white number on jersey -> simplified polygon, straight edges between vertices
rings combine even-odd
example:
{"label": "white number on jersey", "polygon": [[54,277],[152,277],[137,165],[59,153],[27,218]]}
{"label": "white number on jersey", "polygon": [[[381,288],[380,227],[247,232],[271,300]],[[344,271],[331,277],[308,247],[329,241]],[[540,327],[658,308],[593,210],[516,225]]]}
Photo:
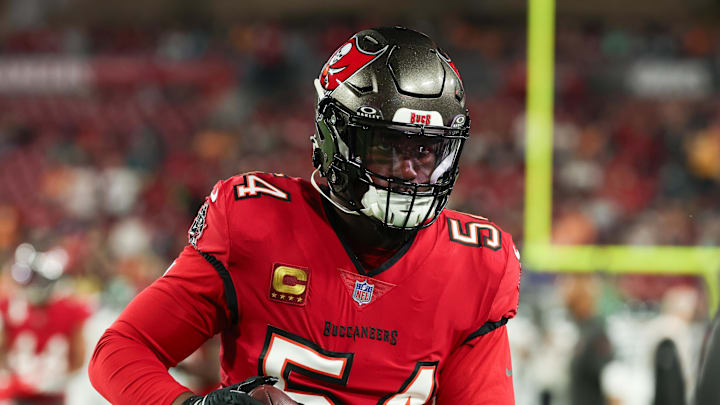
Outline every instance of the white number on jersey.
{"label": "white number on jersey", "polygon": [[243,175],[243,182],[239,184],[235,185],[235,199],[238,200],[248,198],[254,198],[259,197],[262,195],[266,195],[283,200],[290,200],[290,195],[286,192],[264,180],[256,175],[252,174]]}
{"label": "white number on jersey", "polygon": [[[463,230],[463,223],[456,219],[448,218],[448,224],[450,239],[455,242],[474,247],[485,247],[498,251],[501,247],[501,233],[495,226],[486,223],[472,222],[466,222]],[[481,230],[485,230],[488,234],[481,234]]]}
{"label": "white number on jersey", "polygon": [[[289,380],[291,372],[299,374],[328,383],[346,387],[354,357],[353,353],[327,351],[310,341],[269,325],[265,345],[259,360],[259,370],[260,375],[278,376],[279,380],[275,387],[283,390],[296,401],[308,405],[332,405],[342,403],[331,392],[317,388],[309,388]],[[436,388],[436,373],[438,362],[418,362],[414,370],[397,392],[388,394],[378,400],[377,405],[420,405],[429,403]]]}

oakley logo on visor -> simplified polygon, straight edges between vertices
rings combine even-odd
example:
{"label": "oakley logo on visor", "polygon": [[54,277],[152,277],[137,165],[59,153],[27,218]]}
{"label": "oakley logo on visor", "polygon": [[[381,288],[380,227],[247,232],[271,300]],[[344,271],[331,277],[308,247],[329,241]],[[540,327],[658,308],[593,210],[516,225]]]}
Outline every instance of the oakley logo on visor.
{"label": "oakley logo on visor", "polygon": [[440,113],[436,111],[430,111],[416,110],[405,108],[399,108],[391,121],[412,124],[419,124],[439,126],[443,126],[443,119]]}

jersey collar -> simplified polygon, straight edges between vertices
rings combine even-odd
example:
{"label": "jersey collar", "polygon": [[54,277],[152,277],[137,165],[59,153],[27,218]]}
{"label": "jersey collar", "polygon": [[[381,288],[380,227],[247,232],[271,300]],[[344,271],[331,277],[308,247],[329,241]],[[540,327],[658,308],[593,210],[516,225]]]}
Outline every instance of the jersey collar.
{"label": "jersey collar", "polygon": [[383,272],[391,267],[401,259],[405,255],[412,245],[416,238],[418,233],[416,230],[410,237],[389,259],[379,266],[373,269],[365,269],[355,252],[354,253],[349,244],[338,230],[340,220],[337,215],[325,200],[321,199],[324,213],[333,231],[343,247],[359,274],[366,276],[373,277]]}

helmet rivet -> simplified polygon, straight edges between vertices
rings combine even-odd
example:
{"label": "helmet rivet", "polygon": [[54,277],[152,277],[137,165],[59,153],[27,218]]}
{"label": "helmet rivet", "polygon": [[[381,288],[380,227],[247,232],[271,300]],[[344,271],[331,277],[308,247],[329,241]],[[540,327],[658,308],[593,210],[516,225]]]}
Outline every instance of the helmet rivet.
{"label": "helmet rivet", "polygon": [[330,182],[335,183],[337,181],[337,177],[335,172],[333,170],[330,174]]}
{"label": "helmet rivet", "polygon": [[336,116],[334,115],[333,114],[330,118],[330,122],[333,124],[336,124],[337,120]]}

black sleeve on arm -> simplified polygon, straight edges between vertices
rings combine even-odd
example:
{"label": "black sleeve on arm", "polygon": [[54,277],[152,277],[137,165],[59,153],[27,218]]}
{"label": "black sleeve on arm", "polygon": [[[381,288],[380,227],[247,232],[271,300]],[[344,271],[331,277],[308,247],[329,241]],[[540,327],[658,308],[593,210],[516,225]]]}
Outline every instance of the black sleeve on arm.
{"label": "black sleeve on arm", "polygon": [[484,335],[508,323],[508,318],[503,317],[499,321],[493,322],[489,321],[484,324],[477,330],[469,335],[463,342],[463,344],[467,343],[476,338]]}
{"label": "black sleeve on arm", "polygon": [[213,256],[204,252],[197,250],[207,262],[210,263],[217,272],[222,280],[224,288],[226,304],[230,314],[230,320],[234,326],[237,324],[239,319],[238,313],[237,296],[233,282],[228,270],[220,261]]}

